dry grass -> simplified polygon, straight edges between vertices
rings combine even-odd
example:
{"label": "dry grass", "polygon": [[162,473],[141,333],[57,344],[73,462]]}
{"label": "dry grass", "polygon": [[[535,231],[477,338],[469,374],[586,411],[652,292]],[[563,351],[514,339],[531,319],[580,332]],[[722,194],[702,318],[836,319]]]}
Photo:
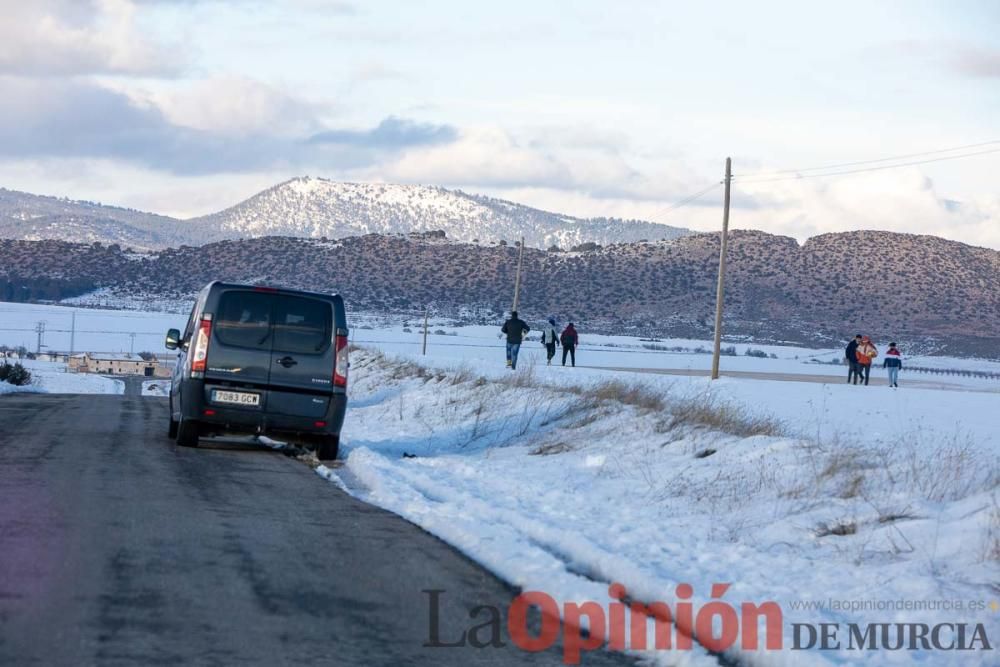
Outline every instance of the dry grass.
{"label": "dry grass", "polygon": [[498,382],[504,385],[513,388],[521,389],[526,388],[535,388],[543,386],[538,380],[536,374],[536,367],[533,362],[522,363],[520,369],[515,370]]}
{"label": "dry grass", "polygon": [[952,441],[931,449],[920,447],[912,440],[901,444],[904,466],[903,475],[908,487],[915,489],[922,497],[934,502],[938,502],[961,499],[981,489],[992,489],[1000,485],[1000,469],[995,461],[984,461],[980,450],[971,439],[956,436]]}
{"label": "dry grass", "polygon": [[779,437],[785,435],[785,425],[773,417],[756,413],[743,406],[731,403],[723,402],[710,395],[688,398],[670,402],[667,407],[668,415],[657,424],[657,431],[663,433],[680,430],[689,431],[702,429],[721,432],[744,438],[758,436]]}
{"label": "dry grass", "polygon": [[634,407],[641,412],[651,412],[662,411],[665,407],[665,401],[662,394],[653,388],[642,383],[628,383],[614,379],[603,381],[593,385],[582,387],[571,387],[567,390],[595,403],[613,402]]}
{"label": "dry grass", "polygon": [[475,373],[471,366],[466,363],[463,363],[453,371],[449,379],[450,384],[455,385],[467,383],[475,381],[477,382],[481,381],[485,383],[485,378]]}

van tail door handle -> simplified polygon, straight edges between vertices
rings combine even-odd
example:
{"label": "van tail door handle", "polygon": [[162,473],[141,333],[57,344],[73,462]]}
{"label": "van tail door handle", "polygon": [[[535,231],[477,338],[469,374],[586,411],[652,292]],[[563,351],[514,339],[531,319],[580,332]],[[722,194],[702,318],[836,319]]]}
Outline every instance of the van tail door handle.
{"label": "van tail door handle", "polygon": [[276,360],[276,362],[286,368],[289,368],[297,364],[296,360],[289,356],[284,357]]}

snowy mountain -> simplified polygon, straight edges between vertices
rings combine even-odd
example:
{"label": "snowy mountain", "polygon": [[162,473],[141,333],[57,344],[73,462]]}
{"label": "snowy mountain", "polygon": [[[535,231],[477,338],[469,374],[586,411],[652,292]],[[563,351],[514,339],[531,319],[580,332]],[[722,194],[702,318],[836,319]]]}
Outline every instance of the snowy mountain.
{"label": "snowy mountain", "polygon": [[27,240],[55,239],[79,243],[113,243],[143,249],[160,248],[192,242],[192,228],[188,223],[164,216],[92,202],[37,195],[0,188],[0,238]]}
{"label": "snowy mountain", "polygon": [[506,201],[428,186],[337,182],[319,178],[301,177],[279,184],[229,209],[190,221],[202,228],[215,230],[216,239],[279,236],[340,238],[371,233],[390,234],[442,230],[450,240],[465,242],[515,241],[523,235],[527,246],[545,248],[555,245],[565,249],[588,242],[604,245],[612,243],[670,239],[689,234],[687,230],[649,222],[608,219],[581,219],[547,212]]}
{"label": "snowy mountain", "polygon": [[550,213],[511,202],[430,186],[346,183],[305,176],[281,183],[221,212],[188,220],[183,220],[117,207],[0,189],[0,238],[23,240],[58,240],[79,243],[117,244],[139,250],[150,250],[244,238],[283,236],[335,239],[372,233],[405,235],[413,232],[444,231],[448,239],[463,242],[512,242],[524,236],[528,247],[547,248],[555,244],[564,250],[586,243],[604,244],[672,239],[691,233],[687,230],[649,222],[600,218],[584,219]]}

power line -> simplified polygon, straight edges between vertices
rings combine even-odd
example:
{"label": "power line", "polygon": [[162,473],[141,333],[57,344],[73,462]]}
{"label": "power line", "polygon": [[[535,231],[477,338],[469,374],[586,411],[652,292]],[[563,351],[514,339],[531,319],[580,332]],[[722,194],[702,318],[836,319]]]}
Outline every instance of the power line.
{"label": "power line", "polygon": [[1000,144],[1000,139],[950,148],[914,153],[882,158],[834,164],[823,166],[799,168],[746,174],[740,177],[745,178],[755,178],[761,176],[766,176],[832,169],[899,160],[930,155],[934,155],[981,147],[989,145]]}
{"label": "power line", "polygon": [[[899,163],[894,164],[813,174],[796,173],[791,176],[785,176],[773,178],[750,178],[744,177],[738,178],[734,176],[734,180],[738,180],[742,183],[761,183],[812,178],[817,178],[850,174],[891,169],[977,156],[1000,152],[1000,147],[992,149],[957,155],[953,155]],[[900,158],[887,158],[880,161],[885,161]]]}
{"label": "power line", "polygon": [[652,217],[663,217],[667,215],[671,212],[680,208],[711,192],[714,189],[722,185],[723,181],[719,181],[714,183],[703,189],[676,202],[662,211],[655,213]]}

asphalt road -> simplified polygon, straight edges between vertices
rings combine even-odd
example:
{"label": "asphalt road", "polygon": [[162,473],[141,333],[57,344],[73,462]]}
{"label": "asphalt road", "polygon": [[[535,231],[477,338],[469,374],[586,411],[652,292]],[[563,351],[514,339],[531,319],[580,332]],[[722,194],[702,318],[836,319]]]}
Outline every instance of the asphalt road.
{"label": "asphalt road", "polygon": [[[451,641],[487,616],[469,617],[475,605],[507,606],[516,592],[445,544],[398,517],[354,500],[298,462],[273,451],[235,446],[179,448],[165,438],[166,401],[132,396],[13,395],[0,398],[0,665],[134,665],[185,664],[224,665],[468,665],[561,664],[561,650],[532,654],[513,648],[429,648],[429,589],[440,589],[440,640]],[[621,656],[598,652],[584,656],[584,665],[624,664]]]}

